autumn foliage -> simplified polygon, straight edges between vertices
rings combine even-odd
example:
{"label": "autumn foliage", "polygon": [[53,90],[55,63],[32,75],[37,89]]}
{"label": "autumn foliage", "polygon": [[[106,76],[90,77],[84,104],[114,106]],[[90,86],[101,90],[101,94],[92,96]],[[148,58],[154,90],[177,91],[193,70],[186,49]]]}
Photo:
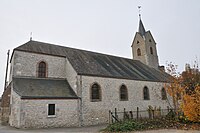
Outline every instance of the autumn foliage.
{"label": "autumn foliage", "polygon": [[188,67],[187,68],[182,74],[177,74],[176,71],[176,66],[171,63],[169,63],[167,69],[168,73],[172,75],[171,79],[169,84],[166,84],[166,89],[170,96],[172,96],[173,102],[173,106],[178,114],[184,114],[184,117],[190,121],[196,122],[200,122],[200,73],[198,68],[198,65],[196,65],[197,67],[192,68]]}

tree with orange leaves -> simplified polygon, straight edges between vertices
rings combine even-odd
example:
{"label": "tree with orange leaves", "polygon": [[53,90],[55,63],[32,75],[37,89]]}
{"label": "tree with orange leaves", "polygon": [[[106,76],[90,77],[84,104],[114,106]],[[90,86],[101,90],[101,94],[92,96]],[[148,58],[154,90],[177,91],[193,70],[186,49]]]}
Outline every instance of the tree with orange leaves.
{"label": "tree with orange leaves", "polygon": [[187,67],[186,71],[185,71],[181,74],[177,74],[176,71],[176,65],[174,65],[171,63],[169,63],[167,68],[167,72],[172,75],[172,78],[169,80],[171,81],[170,83],[166,85],[167,92],[168,92],[171,97],[172,95],[173,101],[173,105],[177,113],[180,111],[183,112],[184,116],[189,120],[195,122],[200,122],[200,73],[198,67],[198,65],[194,66],[194,68]]}
{"label": "tree with orange leaves", "polygon": [[184,94],[183,97],[183,102],[181,108],[184,113],[184,114],[190,121],[199,122],[200,122],[200,86],[197,86],[192,94]]}

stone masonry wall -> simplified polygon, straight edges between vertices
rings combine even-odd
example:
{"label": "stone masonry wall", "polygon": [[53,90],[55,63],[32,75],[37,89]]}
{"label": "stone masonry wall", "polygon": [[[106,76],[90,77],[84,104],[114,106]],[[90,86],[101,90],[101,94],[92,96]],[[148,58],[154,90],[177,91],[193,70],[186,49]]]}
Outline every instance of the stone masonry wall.
{"label": "stone masonry wall", "polygon": [[[58,100],[60,99],[50,100],[32,99],[28,99],[26,100],[22,100],[21,115],[21,121],[20,128],[35,128],[62,127],[72,127],[77,126],[79,125],[77,107],[78,109],[77,103],[77,99],[72,99]],[[48,104],[55,104],[56,111],[55,113],[55,117],[49,117],[48,114]]]}
{"label": "stone masonry wall", "polygon": [[38,64],[39,62],[43,61],[47,63],[47,77],[54,78],[66,78],[66,74],[65,65],[66,59],[63,57],[49,56],[51,55],[38,54],[25,52],[19,51],[15,51],[14,54],[14,58],[13,56],[14,61],[13,66],[13,75],[11,76],[26,76],[35,77],[37,76],[37,72]]}
{"label": "stone masonry wall", "polygon": [[11,87],[11,92],[10,111],[11,109],[10,113],[11,111],[9,118],[9,122],[10,126],[16,127],[19,128],[20,126],[20,117],[21,101],[20,97]]}
{"label": "stone masonry wall", "polygon": [[7,90],[4,90],[2,97],[1,105],[0,109],[1,107],[0,115],[1,119],[1,123],[6,125],[7,124],[8,124],[9,119],[9,115],[10,109],[9,111],[10,107],[10,100],[11,90],[11,86],[10,85],[5,89]]}
{"label": "stone masonry wall", "polygon": [[[145,64],[146,64],[146,58],[145,57],[146,53],[145,44],[145,40],[143,39],[139,33],[136,33],[134,40],[134,42],[132,44],[132,55],[134,60],[138,60]],[[137,53],[137,49],[140,48],[141,52],[141,56],[138,56]],[[140,41],[139,42],[139,43],[136,42]]]}
{"label": "stone masonry wall", "polygon": [[[119,111],[123,112],[123,111],[125,107],[127,111],[136,111],[136,110],[138,106],[140,110],[147,110],[149,105],[153,106],[154,107],[160,107],[163,109],[167,109],[168,103],[166,100],[162,100],[161,97],[161,90],[164,85],[163,83],[154,82],[142,81],[138,81],[121,79],[103,78],[99,77],[95,77],[83,76],[82,79],[82,103],[83,125],[94,125],[104,123],[108,123],[109,111],[109,110],[114,111],[115,107]],[[93,83],[97,83],[100,85],[102,94],[102,101],[96,102],[91,102],[90,99],[90,89]],[[120,87],[122,84],[126,85],[126,86],[128,90],[128,101],[120,101],[119,96],[119,91]],[[150,100],[143,100],[143,89],[145,85],[149,88]]]}
{"label": "stone masonry wall", "polygon": [[[17,128],[34,128],[63,127],[70,127],[77,126],[80,124],[79,123],[78,119],[79,117],[77,109],[78,108],[77,103],[78,103],[77,99],[62,99],[64,100],[58,99],[50,100],[34,99],[30,99],[24,100],[26,99],[20,99],[20,98],[13,90],[12,92],[12,96],[11,113],[9,121],[10,125]],[[56,107],[55,117],[49,117],[48,114],[48,104],[55,104],[55,109]]]}
{"label": "stone masonry wall", "polygon": [[[150,32],[147,32],[146,34],[146,38],[145,42],[146,46],[146,54],[145,56],[146,60],[146,64],[151,67],[153,67],[157,69],[159,65],[158,62],[159,62],[158,59],[157,51],[156,46],[156,42],[153,41],[153,38]],[[150,47],[152,47],[153,53],[152,55],[150,52]],[[152,41],[149,41],[150,40]]]}

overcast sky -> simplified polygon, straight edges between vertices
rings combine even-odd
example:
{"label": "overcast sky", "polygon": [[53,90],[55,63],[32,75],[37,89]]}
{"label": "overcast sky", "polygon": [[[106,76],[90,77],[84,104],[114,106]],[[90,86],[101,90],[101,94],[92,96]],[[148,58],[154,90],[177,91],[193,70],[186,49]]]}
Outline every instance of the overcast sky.
{"label": "overcast sky", "polygon": [[0,95],[3,91],[6,65],[7,52],[8,48],[12,51],[16,47],[25,43],[30,40],[31,31],[33,40],[56,44],[76,48],[99,52],[123,57],[132,58],[131,45],[134,36],[138,29],[138,25],[139,21],[138,16],[138,5],[142,6],[141,10],[142,20],[146,30],[150,30],[157,43],[157,47],[160,65],[166,65],[166,61],[170,62],[171,61],[178,65],[178,70],[181,71],[184,69],[185,63],[193,63],[196,58],[200,63],[200,0],[0,0],[0,59]]}

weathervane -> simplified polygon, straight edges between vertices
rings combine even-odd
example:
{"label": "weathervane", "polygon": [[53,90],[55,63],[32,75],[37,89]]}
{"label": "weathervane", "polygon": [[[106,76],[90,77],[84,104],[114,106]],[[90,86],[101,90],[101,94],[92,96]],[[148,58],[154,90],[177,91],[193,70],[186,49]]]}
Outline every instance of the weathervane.
{"label": "weathervane", "polygon": [[141,6],[138,6],[139,17],[141,20],[141,12],[140,14],[141,10]]}

